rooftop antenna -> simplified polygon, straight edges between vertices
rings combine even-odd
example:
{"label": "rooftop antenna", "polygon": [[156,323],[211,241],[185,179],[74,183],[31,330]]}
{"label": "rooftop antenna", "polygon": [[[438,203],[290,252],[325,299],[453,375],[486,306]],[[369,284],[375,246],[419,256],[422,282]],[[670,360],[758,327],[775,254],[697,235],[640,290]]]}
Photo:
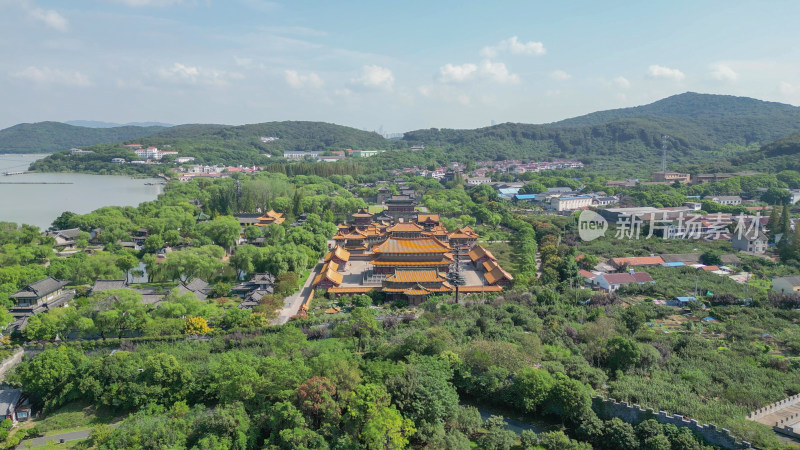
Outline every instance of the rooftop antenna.
{"label": "rooftop antenna", "polygon": [[662,135],[662,152],[661,171],[665,173],[666,173],[667,169],[667,164],[666,159],[668,143],[669,136],[667,135]]}

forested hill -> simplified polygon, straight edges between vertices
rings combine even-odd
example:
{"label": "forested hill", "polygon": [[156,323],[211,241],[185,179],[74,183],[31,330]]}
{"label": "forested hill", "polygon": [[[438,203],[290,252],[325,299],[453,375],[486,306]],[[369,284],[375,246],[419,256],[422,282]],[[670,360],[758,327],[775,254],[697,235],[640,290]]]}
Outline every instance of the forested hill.
{"label": "forested hill", "polygon": [[661,156],[661,135],[670,135],[668,157],[669,166],[678,166],[734,156],[745,151],[745,145],[769,142],[800,130],[800,108],[746,98],[727,96],[686,93],[668,98],[652,104],[633,108],[600,112],[552,124],[538,125],[509,123],[473,130],[428,129],[409,132],[403,138],[409,145],[420,144],[447,147],[469,159],[491,159],[557,157],[578,158],[589,164],[611,166],[632,174],[637,168],[656,168]]}
{"label": "forested hill", "polygon": [[[162,131],[148,138],[145,143],[151,145],[175,144],[179,143],[189,147],[206,145],[219,146],[240,150],[250,150],[278,155],[286,151],[321,151],[350,148],[357,149],[389,149],[393,144],[377,133],[364,131],[349,127],[321,122],[299,121],[284,121],[234,126],[212,125],[180,125]],[[261,137],[274,137],[279,139],[266,142],[261,142]]]}
{"label": "forested hill", "polygon": [[143,127],[135,126],[127,126],[108,128],[94,128],[75,126],[57,122],[40,122],[36,123],[22,123],[0,131],[0,153],[51,153],[75,147],[117,142],[134,139],[155,134],[165,128],[158,126]]}
{"label": "forested hill", "polygon": [[782,121],[789,120],[800,121],[800,107],[774,102],[769,102],[746,97],[741,97],[726,95],[703,94],[691,92],[680,94],[668,97],[650,104],[634,107],[594,112],[589,114],[556,122],[552,125],[570,126],[581,125],[594,125],[625,118],[642,117],[670,117],[700,119],[704,120],[709,119],[740,118],[746,117],[761,118],[774,118]]}

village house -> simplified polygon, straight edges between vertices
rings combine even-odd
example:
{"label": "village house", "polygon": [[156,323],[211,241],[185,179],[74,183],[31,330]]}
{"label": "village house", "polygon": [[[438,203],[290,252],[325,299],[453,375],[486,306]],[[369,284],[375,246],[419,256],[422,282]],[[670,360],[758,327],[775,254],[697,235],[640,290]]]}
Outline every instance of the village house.
{"label": "village house", "polygon": [[612,266],[616,270],[624,270],[629,267],[650,266],[657,266],[663,264],[664,260],[659,256],[650,256],[646,257],[633,257],[613,258],[608,261],[608,264]]}
{"label": "village house", "polygon": [[794,276],[774,277],[772,281],[772,291],[777,293],[786,294],[795,294],[800,292],[800,276],[796,275]]}
{"label": "village house", "polygon": [[63,294],[63,287],[70,283],[66,280],[58,280],[51,277],[48,277],[31,284],[9,296],[14,302],[17,307],[32,307],[47,303]]}
{"label": "village house", "polygon": [[767,249],[769,240],[765,234],[760,231],[752,230],[748,232],[733,233],[731,243],[734,248],[740,251],[756,254],[764,254]]}
{"label": "village house", "polygon": [[27,421],[31,416],[31,406],[28,396],[23,394],[21,389],[7,388],[0,390],[0,415],[5,419],[11,419],[12,423],[16,423],[19,421]]}
{"label": "village house", "polygon": [[654,283],[654,281],[648,273],[644,272],[635,272],[632,270],[627,273],[622,273],[600,274],[590,279],[590,284],[607,292],[614,292],[623,286],[630,284],[636,284],[643,285],[649,283]]}
{"label": "village house", "polygon": [[569,211],[588,207],[593,204],[593,198],[587,195],[581,195],[583,196],[554,197],[550,199],[550,209],[557,211]]}
{"label": "village house", "polygon": [[723,205],[732,206],[741,205],[743,199],[739,196],[714,196],[707,199],[715,203]]}

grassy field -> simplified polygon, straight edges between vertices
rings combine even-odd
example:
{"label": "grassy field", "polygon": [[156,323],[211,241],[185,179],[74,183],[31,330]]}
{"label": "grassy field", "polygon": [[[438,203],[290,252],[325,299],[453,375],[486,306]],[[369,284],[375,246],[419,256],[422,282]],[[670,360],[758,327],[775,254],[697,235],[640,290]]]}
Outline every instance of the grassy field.
{"label": "grassy field", "polygon": [[113,412],[112,408],[95,408],[95,406],[82,402],[74,402],[64,406],[43,418],[29,422],[30,426],[36,426],[43,435],[46,436],[84,429],[93,427],[99,424],[109,424],[117,422],[124,419],[125,415],[119,415]]}
{"label": "grassy field", "polygon": [[513,250],[509,243],[497,242],[482,242],[479,244],[491,252],[497,258],[499,265],[509,271],[513,270],[514,266],[512,258]]}

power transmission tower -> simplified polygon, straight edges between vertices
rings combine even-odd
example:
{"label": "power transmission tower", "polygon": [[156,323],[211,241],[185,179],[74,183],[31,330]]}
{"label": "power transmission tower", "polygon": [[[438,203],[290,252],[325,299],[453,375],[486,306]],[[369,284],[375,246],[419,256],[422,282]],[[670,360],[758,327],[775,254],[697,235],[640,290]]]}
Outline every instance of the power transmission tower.
{"label": "power transmission tower", "polygon": [[666,173],[667,169],[667,151],[669,135],[662,135],[662,152],[661,171],[665,173]]}

